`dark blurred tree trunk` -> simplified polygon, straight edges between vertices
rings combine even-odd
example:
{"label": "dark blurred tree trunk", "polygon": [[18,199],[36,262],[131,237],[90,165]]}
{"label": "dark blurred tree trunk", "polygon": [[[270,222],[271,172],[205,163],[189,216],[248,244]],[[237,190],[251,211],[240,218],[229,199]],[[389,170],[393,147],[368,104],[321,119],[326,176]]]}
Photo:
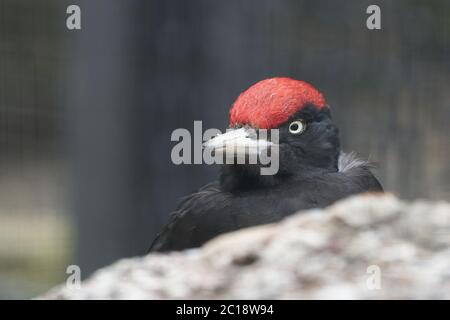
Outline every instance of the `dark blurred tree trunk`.
{"label": "dark blurred tree trunk", "polygon": [[72,167],[74,216],[77,229],[76,255],[73,262],[81,267],[83,276],[87,276],[92,271],[121,257],[142,254],[144,247],[140,237],[143,226],[139,217],[140,213],[135,192],[135,178],[140,169],[135,167],[136,142],[133,135],[137,96],[136,86],[138,69],[136,44],[134,40],[137,31],[134,19],[138,13],[135,3],[130,1],[78,1],[82,11],[82,31],[67,31],[65,35],[68,46],[67,51],[70,69],[68,75],[67,119],[70,155],[70,160]]}

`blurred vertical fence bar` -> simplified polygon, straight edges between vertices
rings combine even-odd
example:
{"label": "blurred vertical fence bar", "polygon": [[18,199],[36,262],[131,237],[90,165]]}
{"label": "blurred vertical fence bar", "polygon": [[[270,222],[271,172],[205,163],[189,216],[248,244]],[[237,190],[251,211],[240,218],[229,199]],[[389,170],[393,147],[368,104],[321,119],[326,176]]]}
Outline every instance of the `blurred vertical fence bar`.
{"label": "blurred vertical fence bar", "polygon": [[81,267],[82,275],[86,276],[100,266],[108,264],[121,257],[136,255],[144,253],[141,239],[142,225],[139,216],[140,212],[135,197],[134,180],[139,171],[135,166],[135,149],[136,142],[133,135],[137,92],[138,53],[134,39],[140,30],[135,29],[136,24],[134,20],[138,12],[135,1],[78,1],[82,11],[82,30],[65,32],[65,41],[70,45],[66,48],[70,67],[67,71],[67,118],[69,159],[72,171],[73,191],[72,202],[77,231],[76,255],[73,262]]}

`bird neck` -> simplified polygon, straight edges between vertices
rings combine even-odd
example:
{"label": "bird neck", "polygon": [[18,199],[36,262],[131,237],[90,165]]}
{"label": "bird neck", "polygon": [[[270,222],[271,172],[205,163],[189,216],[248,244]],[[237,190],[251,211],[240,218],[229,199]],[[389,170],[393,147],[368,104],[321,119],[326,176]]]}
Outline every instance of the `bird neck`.
{"label": "bird neck", "polygon": [[260,168],[256,166],[244,165],[224,165],[221,172],[220,181],[222,188],[226,191],[232,192],[249,190],[270,187],[279,184],[281,179],[278,175],[260,175]]}
{"label": "bird neck", "polygon": [[255,190],[275,187],[284,183],[291,181],[300,181],[310,179],[325,174],[323,173],[336,172],[337,170],[337,162],[336,165],[332,164],[322,167],[306,165],[297,165],[295,171],[288,171],[280,170],[276,175],[260,175],[260,167],[256,166],[242,165],[224,165],[221,172],[220,179],[221,186],[224,191],[232,192],[238,192],[250,190]]}

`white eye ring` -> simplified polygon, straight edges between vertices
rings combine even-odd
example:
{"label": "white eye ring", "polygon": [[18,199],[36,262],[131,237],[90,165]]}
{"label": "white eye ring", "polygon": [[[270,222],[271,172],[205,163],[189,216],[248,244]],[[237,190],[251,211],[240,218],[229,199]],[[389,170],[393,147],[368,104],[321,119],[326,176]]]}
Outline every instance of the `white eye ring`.
{"label": "white eye ring", "polygon": [[289,126],[289,132],[292,134],[300,134],[304,132],[306,128],[306,123],[302,120],[298,120],[291,122]]}

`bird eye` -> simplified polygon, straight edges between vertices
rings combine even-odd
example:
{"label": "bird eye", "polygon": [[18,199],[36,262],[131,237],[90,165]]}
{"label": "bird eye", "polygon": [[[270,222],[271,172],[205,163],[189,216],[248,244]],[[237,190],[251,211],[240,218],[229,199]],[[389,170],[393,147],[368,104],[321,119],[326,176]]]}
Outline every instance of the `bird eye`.
{"label": "bird eye", "polygon": [[306,128],[306,125],[304,121],[302,120],[297,120],[290,123],[289,128],[289,132],[293,134],[299,134],[304,132]]}

